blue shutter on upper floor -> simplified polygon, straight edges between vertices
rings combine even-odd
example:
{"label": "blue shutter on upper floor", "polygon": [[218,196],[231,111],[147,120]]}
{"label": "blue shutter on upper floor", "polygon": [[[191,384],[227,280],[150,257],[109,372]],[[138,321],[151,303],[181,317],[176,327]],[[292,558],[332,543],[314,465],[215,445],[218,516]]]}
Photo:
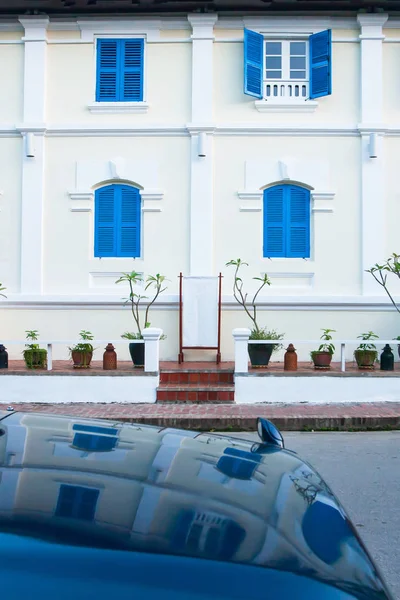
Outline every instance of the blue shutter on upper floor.
{"label": "blue shutter on upper floor", "polygon": [[287,215],[288,217],[287,257],[308,258],[310,255],[310,193],[307,189],[296,186],[288,186],[288,204]]}
{"label": "blue shutter on upper floor", "polygon": [[120,98],[121,101],[143,101],[143,67],[144,39],[134,39],[132,40],[123,40],[122,49],[121,69]]}
{"label": "blue shutter on upper floor", "polygon": [[96,90],[96,102],[110,102],[118,100],[118,72],[119,68],[118,51],[118,40],[113,40],[99,39],[97,42],[97,57]]}
{"label": "blue shutter on upper floor", "polygon": [[263,257],[285,257],[285,211],[284,192],[285,186],[276,186],[271,188],[264,190],[264,232]]}
{"label": "blue shutter on upper floor", "polygon": [[95,257],[112,257],[116,256],[116,225],[115,221],[116,195],[116,186],[110,185],[97,190],[95,194],[95,244],[94,253]]}
{"label": "blue shutter on upper floor", "polygon": [[119,193],[120,193],[118,205],[117,220],[118,224],[117,231],[117,255],[121,257],[140,257],[140,235],[141,213],[141,202],[140,193],[137,188],[126,186],[119,186]]}
{"label": "blue shutter on upper floor", "polygon": [[263,74],[263,53],[264,39],[262,35],[256,32],[244,28],[244,94],[252,96],[261,99],[263,96],[262,90]]}
{"label": "blue shutter on upper floor", "polygon": [[311,35],[309,38],[310,72],[310,93],[309,95],[311,99],[326,96],[331,94],[332,88],[331,81],[332,77],[331,70],[331,30],[327,30]]}

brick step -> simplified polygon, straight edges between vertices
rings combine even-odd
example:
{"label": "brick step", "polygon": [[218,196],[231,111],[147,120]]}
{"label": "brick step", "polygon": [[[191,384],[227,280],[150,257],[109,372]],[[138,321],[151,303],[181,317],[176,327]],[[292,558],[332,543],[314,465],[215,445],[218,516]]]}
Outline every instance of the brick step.
{"label": "brick step", "polygon": [[166,403],[164,402],[193,403],[234,403],[234,385],[212,385],[192,384],[164,384],[157,388],[157,402]]}
{"label": "brick step", "polygon": [[180,370],[161,370],[160,375],[160,384],[187,384],[214,385],[216,384],[233,385],[234,381],[234,375],[233,370],[227,370],[225,371],[208,369],[199,371],[187,370],[184,369]]}

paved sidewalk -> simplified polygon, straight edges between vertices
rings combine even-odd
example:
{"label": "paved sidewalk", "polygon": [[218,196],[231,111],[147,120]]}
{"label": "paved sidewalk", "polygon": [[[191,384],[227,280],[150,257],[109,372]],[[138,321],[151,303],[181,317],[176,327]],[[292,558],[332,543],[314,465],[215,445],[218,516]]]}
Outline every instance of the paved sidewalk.
{"label": "paved sidewalk", "polygon": [[[379,403],[314,405],[302,404],[260,404],[236,405],[214,404],[106,404],[12,404],[14,410],[30,412],[42,412],[80,417],[88,417],[130,422],[137,422],[169,427],[202,430],[255,430],[256,418],[261,416],[271,419],[281,430],[315,430],[334,429],[342,430],[365,429],[400,429],[400,403],[383,402]],[[0,404],[0,410],[5,410],[8,404]]]}

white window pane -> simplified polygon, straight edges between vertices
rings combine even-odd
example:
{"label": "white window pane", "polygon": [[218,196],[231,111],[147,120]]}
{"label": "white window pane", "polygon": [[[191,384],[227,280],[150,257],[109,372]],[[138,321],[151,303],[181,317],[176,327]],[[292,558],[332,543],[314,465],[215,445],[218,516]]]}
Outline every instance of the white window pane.
{"label": "white window pane", "polygon": [[281,79],[282,77],[282,72],[280,71],[275,71],[267,70],[266,74],[266,78],[269,79]]}
{"label": "white window pane", "polygon": [[266,42],[266,55],[280,55],[281,53],[281,42]]}
{"label": "white window pane", "polygon": [[[282,61],[280,56],[267,56],[266,59],[266,68],[269,69],[281,70],[282,66],[282,64],[281,66]],[[292,68],[299,68],[296,66]],[[300,68],[304,68],[302,65]]]}
{"label": "white window pane", "polygon": [[306,72],[304,71],[297,70],[295,71],[290,71],[290,79],[305,79],[306,77]]}
{"label": "white window pane", "polygon": [[305,70],[306,66],[305,57],[291,57],[290,60],[290,69],[295,70]]}
{"label": "white window pane", "polygon": [[290,42],[290,52],[291,56],[301,56],[306,54],[306,43],[304,42]]}

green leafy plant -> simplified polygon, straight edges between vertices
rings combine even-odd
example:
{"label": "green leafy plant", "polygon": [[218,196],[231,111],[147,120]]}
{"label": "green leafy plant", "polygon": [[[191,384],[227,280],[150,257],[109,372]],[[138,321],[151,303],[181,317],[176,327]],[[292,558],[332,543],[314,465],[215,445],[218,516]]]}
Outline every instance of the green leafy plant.
{"label": "green leafy plant", "polygon": [[[393,253],[384,263],[380,264],[376,264],[372,267],[365,271],[372,275],[377,283],[384,288],[384,289],[396,311],[400,313],[400,309],[397,305],[392,295],[389,290],[387,281],[388,275],[391,274],[400,279],[400,255]],[[400,337],[396,339],[400,339]]]}
{"label": "green leafy plant", "polygon": [[93,334],[89,331],[81,330],[79,334],[80,339],[77,344],[69,348],[70,353],[74,352],[89,353],[93,353],[94,349],[92,344],[90,343],[94,338]]}
{"label": "green leafy plant", "polygon": [[25,349],[23,352],[24,359],[27,367],[30,368],[45,368],[47,365],[47,350],[40,348],[39,344],[35,343],[39,338],[39,334],[38,330],[26,330],[26,340],[31,343],[25,344]]}
{"label": "green leafy plant", "polygon": [[322,329],[323,333],[320,338],[324,343],[321,344],[318,349],[313,351],[310,353],[311,357],[320,352],[326,352],[333,355],[335,351],[335,347],[331,340],[333,339],[331,333],[337,332],[336,330],[330,329]]}
{"label": "green leafy plant", "polygon": [[[265,327],[260,327],[257,321],[257,311],[256,300],[262,289],[266,286],[272,285],[266,273],[261,277],[253,277],[253,280],[260,282],[259,286],[253,296],[251,300],[248,300],[248,293],[243,292],[243,281],[240,275],[240,271],[243,266],[249,266],[247,263],[238,258],[229,261],[226,265],[235,267],[233,287],[233,295],[238,304],[242,306],[252,323],[250,338],[252,340],[279,340],[283,339],[284,335],[279,333],[275,330],[269,330]],[[279,343],[273,346],[273,353],[282,347]]]}
{"label": "green leafy plant", "polygon": [[378,335],[371,331],[369,331],[369,332],[361,334],[361,335],[356,338],[360,339],[368,343],[360,343],[356,350],[357,351],[376,351],[376,347],[370,340],[380,339]]}
{"label": "green leafy plant", "polygon": [[[160,274],[150,275],[144,280],[142,274],[133,271],[129,273],[125,273],[114,283],[127,283],[129,287],[129,297],[123,299],[125,305],[129,304],[137,329],[137,333],[125,332],[121,337],[128,340],[143,339],[142,330],[151,326],[148,320],[149,312],[151,307],[155,302],[161,293],[168,289],[165,285],[166,277]],[[145,291],[150,289],[154,292],[150,299],[147,295],[138,294],[134,290],[135,286],[143,284],[141,283],[145,282]],[[144,305],[144,319],[141,324],[140,304],[144,300],[148,300]],[[161,339],[166,339],[163,335]]]}
{"label": "green leafy plant", "polygon": [[6,295],[2,293],[1,292],[5,291],[6,289],[7,288],[2,286],[4,285],[0,282],[0,294],[1,297],[6,298]]}

